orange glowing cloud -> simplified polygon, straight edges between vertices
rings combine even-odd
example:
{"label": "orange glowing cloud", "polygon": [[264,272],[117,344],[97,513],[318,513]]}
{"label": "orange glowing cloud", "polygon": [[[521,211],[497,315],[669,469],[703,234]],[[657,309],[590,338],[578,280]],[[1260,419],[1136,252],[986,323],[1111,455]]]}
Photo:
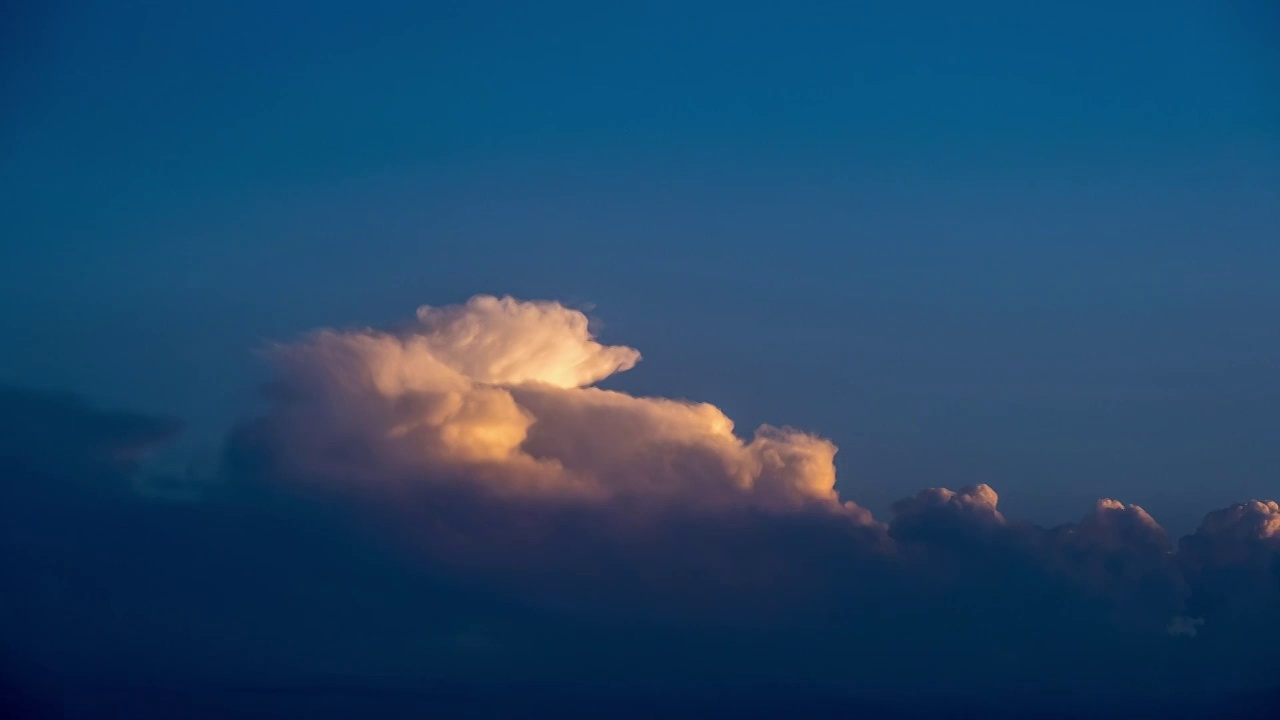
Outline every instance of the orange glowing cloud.
{"label": "orange glowing cloud", "polygon": [[383,483],[389,471],[408,482],[474,482],[495,493],[535,493],[587,498],[629,497],[658,501],[791,507],[815,503],[862,516],[856,506],[840,503],[835,492],[834,443],[796,430],[760,427],[748,442],[735,434],[733,421],[711,404],[642,397],[590,387],[592,383],[635,366],[641,355],[631,347],[602,345],[594,339],[584,314],[556,303],[479,296],[458,307],[421,307],[412,326],[395,332],[367,329],[317,332],[299,342],[273,348],[270,355],[278,370],[278,402],[271,408],[279,448],[310,476]]}

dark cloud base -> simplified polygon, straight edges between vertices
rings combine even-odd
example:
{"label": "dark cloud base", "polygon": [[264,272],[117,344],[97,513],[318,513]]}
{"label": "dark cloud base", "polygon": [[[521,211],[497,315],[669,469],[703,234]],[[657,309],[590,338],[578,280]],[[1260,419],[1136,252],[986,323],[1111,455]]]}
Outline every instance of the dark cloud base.
{"label": "dark cloud base", "polygon": [[[1249,508],[1221,510],[1176,547],[1138,511],[1116,503],[1071,526],[1045,529],[1003,519],[983,490],[927,491],[901,502],[886,526],[824,508],[668,507],[619,500],[604,505],[501,497],[453,483],[401,483],[394,492],[370,494],[308,484],[273,462],[273,447],[249,425],[230,440],[222,475],[193,491],[177,479],[149,476],[138,466],[147,451],[175,435],[173,420],[97,410],[70,397],[6,390],[0,396],[4,596],[0,600],[5,701],[14,717],[211,717],[485,715],[623,716],[1108,717],[1264,717],[1278,697],[1274,652],[1280,645],[1280,547],[1251,530]],[[1173,617],[1193,618],[1194,637],[1167,631]]]}

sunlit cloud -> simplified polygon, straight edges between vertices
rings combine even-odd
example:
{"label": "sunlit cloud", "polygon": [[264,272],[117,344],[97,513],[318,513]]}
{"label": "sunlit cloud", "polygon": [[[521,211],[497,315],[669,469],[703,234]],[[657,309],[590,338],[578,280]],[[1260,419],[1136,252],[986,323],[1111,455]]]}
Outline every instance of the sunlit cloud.
{"label": "sunlit cloud", "polygon": [[633,498],[716,504],[743,502],[774,507],[819,503],[838,506],[835,490],[834,443],[806,433],[763,425],[748,441],[736,436],[733,421],[711,404],[642,397],[590,387],[592,383],[634,366],[640,354],[629,347],[600,345],[591,334],[585,314],[558,304],[479,296],[460,306],[419,309],[416,322],[394,332],[369,329],[318,332],[295,343],[275,346],[269,354],[277,369],[276,394],[259,429],[270,434],[284,458],[311,477],[384,478],[391,475],[415,482],[473,482],[497,493],[545,493],[585,498]]}
{"label": "sunlit cloud", "polygon": [[[431,648],[433,667],[450,667],[453,654],[541,657],[547,637],[566,647],[559,670],[575,677],[597,671],[595,659],[606,648],[640,649],[630,627],[677,647],[687,633],[719,633],[724,643],[629,666],[652,674],[703,672],[832,678],[832,682],[912,687],[943,663],[953,688],[1017,686],[1030,672],[1082,687],[1105,687],[1119,672],[1136,683],[1210,677],[1222,687],[1243,677],[1266,682],[1259,658],[1271,652],[1280,610],[1280,503],[1248,501],[1209,513],[1198,530],[1175,543],[1143,507],[1101,498],[1076,521],[1048,528],[1007,516],[991,486],[929,487],[896,503],[882,521],[836,492],[835,444],[813,433],[765,425],[745,434],[714,404],[607,391],[594,383],[635,366],[639,351],[598,341],[583,313],[561,305],[482,296],[457,306],[420,309],[413,321],[395,328],[324,329],[266,350],[273,374],[258,414],[236,425],[213,477],[173,478],[146,471],[145,456],[176,434],[174,420],[97,410],[73,398],[18,391],[0,393],[0,489],[6,542],[20,553],[0,558],[19,591],[14,622],[2,626],[32,658],[43,652],[110,654],[111,639],[135,622],[141,638],[189,627],[192,638],[174,640],[184,654],[200,644],[209,618],[249,630],[232,635],[230,657],[271,657],[288,667],[295,644],[326,667],[378,666],[384,659],[367,637]],[[69,592],[48,583],[44,558],[94,581],[95,592]],[[65,617],[82,617],[91,634],[48,641]],[[102,586],[119,605],[146,610],[121,616],[92,602]],[[1166,652],[1198,653],[1177,668],[1143,662]],[[486,627],[483,654],[451,627]],[[742,654],[726,649],[749,640],[775,650]],[[1001,666],[965,665],[979,647]],[[326,626],[338,615],[347,634],[329,642]],[[362,616],[371,601],[392,608]]]}
{"label": "sunlit cloud", "polygon": [[[681,513],[753,508],[774,513],[798,513],[817,528],[820,514],[865,531],[831,539],[828,551],[857,564],[869,557],[894,571],[960,583],[986,576],[984,566],[1066,585],[1104,605],[1113,621],[1163,632],[1195,596],[1194,579],[1252,553],[1264,555],[1280,524],[1274,503],[1244,504],[1213,513],[1196,535],[1183,541],[1183,558],[1158,523],[1141,507],[1103,498],[1078,522],[1048,528],[1007,520],[990,485],[926,489],[897,503],[885,524],[836,492],[835,444],[814,434],[764,425],[744,439],[723,411],[708,403],[646,397],[593,387],[593,383],[634,366],[641,356],[633,348],[600,344],[582,312],[554,303],[479,296],[459,306],[421,308],[413,322],[394,329],[322,330],[269,351],[277,375],[263,416],[243,427],[232,446],[269,447],[277,476],[305,486],[318,485],[390,504],[438,555],[451,542],[464,549],[461,562],[489,566],[543,566],[566,521],[553,503],[597,508],[572,526],[610,547],[651,546],[668,528],[652,526],[652,512]],[[472,537],[467,521],[423,510],[442,503],[433,491],[476,493],[492,500],[467,511],[510,529]],[[717,550],[716,572],[727,585],[731,574],[750,572],[750,563],[728,546]],[[553,563],[569,578],[584,570],[557,554]],[[1247,592],[1266,594],[1262,580]],[[707,515],[703,522],[722,523],[723,516]],[[774,532],[757,518],[760,533]]]}

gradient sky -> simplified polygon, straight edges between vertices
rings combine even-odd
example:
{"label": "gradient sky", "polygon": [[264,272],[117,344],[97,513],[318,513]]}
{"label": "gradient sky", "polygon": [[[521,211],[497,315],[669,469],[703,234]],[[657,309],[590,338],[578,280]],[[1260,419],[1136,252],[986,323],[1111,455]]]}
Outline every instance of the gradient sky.
{"label": "gradient sky", "polygon": [[0,382],[75,390],[100,403],[180,416],[191,426],[183,452],[214,447],[264,375],[254,350],[321,325],[382,324],[481,292],[563,300],[600,317],[602,339],[639,348],[646,360],[607,386],[715,402],[747,432],[761,422],[793,425],[835,440],[844,494],[875,510],[921,486],[991,482],[1007,508],[1050,522],[1076,516],[1101,494],[1142,504],[1174,532],[1189,529],[1206,508],[1273,493],[1280,464],[1280,331],[1280,57],[1272,44],[1280,18],[1263,0],[1071,3],[698,3],[502,3],[26,2],[5,23],[0,109],[0,335]]}

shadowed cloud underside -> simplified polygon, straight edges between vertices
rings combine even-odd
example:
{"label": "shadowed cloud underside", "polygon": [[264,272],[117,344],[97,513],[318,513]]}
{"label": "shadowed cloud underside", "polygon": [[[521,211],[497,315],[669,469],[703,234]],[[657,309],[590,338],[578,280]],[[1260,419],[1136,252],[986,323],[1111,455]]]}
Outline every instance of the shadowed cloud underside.
{"label": "shadowed cloud underside", "polygon": [[719,683],[765,678],[857,689],[914,688],[925,675],[938,692],[1046,687],[1100,692],[1124,681],[1164,695],[1215,694],[1270,687],[1264,657],[1274,647],[1280,598],[1280,504],[1258,500],[1211,512],[1196,532],[1175,542],[1141,507],[1103,498],[1078,522],[1046,528],[1005,517],[992,487],[929,488],[899,502],[885,521],[836,494],[835,444],[807,432],[763,426],[745,441],[713,404],[631,395],[591,385],[638,362],[639,351],[597,343],[584,314],[555,303],[477,296],[461,306],[419,309],[415,320],[391,329],[322,330],[266,350],[274,371],[261,412],[233,429],[217,476],[180,479],[149,474],[140,459],[175,433],[174,421],[99,411],[70,398],[7,390],[0,399],[7,544],[4,566],[18,591],[4,613],[19,664],[85,672],[119,655],[126,671],[142,674],[213,668],[228,676],[350,671],[405,677],[485,676],[645,683],[692,677]]}

